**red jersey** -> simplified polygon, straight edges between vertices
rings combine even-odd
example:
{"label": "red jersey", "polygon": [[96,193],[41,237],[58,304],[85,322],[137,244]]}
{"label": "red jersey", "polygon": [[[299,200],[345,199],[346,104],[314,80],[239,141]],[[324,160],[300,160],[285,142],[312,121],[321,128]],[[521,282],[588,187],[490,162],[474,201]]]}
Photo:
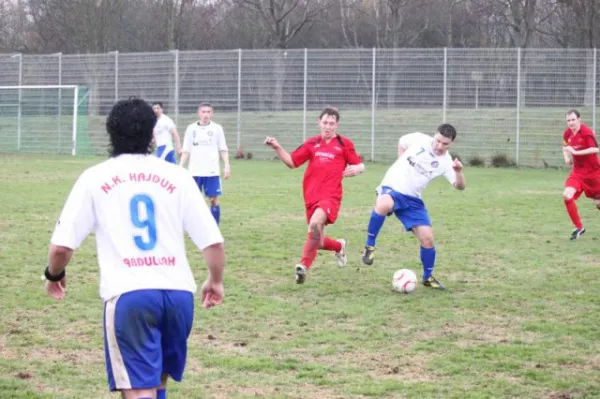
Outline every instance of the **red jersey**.
{"label": "red jersey", "polygon": [[[577,151],[585,149],[598,147],[596,137],[592,129],[581,123],[580,129],[577,133],[573,133],[568,127],[563,134],[563,145],[572,147]],[[573,155],[573,166],[572,173],[583,174],[593,173],[600,170],[600,162],[597,154],[580,155],[578,156]]]}
{"label": "red jersey", "polygon": [[296,168],[309,160],[309,163],[304,174],[303,191],[305,205],[309,206],[323,199],[334,199],[341,201],[343,195],[342,180],[344,171],[347,165],[356,165],[362,162],[356,151],[352,141],[337,134],[328,144],[319,135],[308,139],[290,155]]}

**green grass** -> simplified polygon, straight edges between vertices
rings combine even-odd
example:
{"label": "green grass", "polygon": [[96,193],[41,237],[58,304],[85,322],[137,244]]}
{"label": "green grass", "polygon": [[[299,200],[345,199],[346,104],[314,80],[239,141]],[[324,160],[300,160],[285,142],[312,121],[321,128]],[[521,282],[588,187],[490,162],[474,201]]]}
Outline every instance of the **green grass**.
{"label": "green grass", "polygon": [[[298,262],[306,232],[301,194],[301,170],[288,171],[281,163],[262,161],[234,161],[222,201],[222,225],[228,259],[225,282],[226,297],[222,306],[206,311],[198,307],[190,341],[188,366],[183,383],[169,385],[169,398],[591,398],[600,396],[600,266],[598,244],[600,214],[587,198],[578,202],[588,233],[575,243],[568,240],[571,228],[561,197],[566,170],[466,168],[468,187],[464,193],[452,190],[444,180],[436,181],[423,195],[434,224],[438,257],[435,275],[450,288],[447,292],[435,292],[419,286],[413,294],[402,295],[391,292],[391,276],[396,269],[407,267],[421,273],[417,242],[395,219],[388,219],[379,239],[375,265],[364,268],[359,260],[375,189],[386,166],[369,164],[364,175],[345,181],[345,197],[338,223],[328,228],[328,235],[349,239],[349,266],[339,270],[331,253],[320,253],[303,287],[294,283],[293,265]],[[0,273],[2,277],[0,325],[0,398],[48,398],[117,397],[107,394],[102,341],[102,304],[98,298],[97,269],[93,236],[85,241],[68,268],[69,282],[67,298],[58,303],[45,296],[40,278],[46,261],[47,247],[53,226],[72,184],[81,171],[102,158],[0,156],[0,187]],[[189,256],[199,283],[206,273],[199,252],[189,243]]]}
{"label": "green grass", "polygon": [[[515,108],[447,109],[446,122],[454,124],[459,133],[453,150],[464,159],[479,155],[489,165],[495,155],[504,155],[511,163],[517,160],[517,142],[519,142],[519,165],[529,167],[562,166],[563,156],[560,150],[562,142],[562,133],[566,127],[563,108],[528,108],[520,109],[517,138],[517,113]],[[375,116],[375,129],[374,146],[372,146],[372,119],[371,110],[359,109],[342,109],[339,131],[353,140],[359,152],[366,160],[389,161],[395,158],[398,138],[402,135],[416,131],[432,133],[443,120],[442,108],[420,109],[377,109]],[[245,152],[252,152],[256,159],[271,159],[273,154],[263,144],[264,137],[268,135],[276,136],[283,145],[290,150],[302,143],[303,115],[301,111],[280,112],[242,112],[240,116],[239,145]],[[55,117],[28,117],[22,119],[22,145],[21,152],[63,154],[71,154],[72,118],[64,116],[59,119]],[[105,116],[80,116],[78,124],[78,153],[84,155],[106,155],[107,138],[105,127]],[[17,148],[17,133],[16,118],[0,118],[0,152],[15,152]],[[233,155],[238,146],[238,113],[223,113],[216,110],[214,120],[224,126],[228,144]],[[308,111],[306,118],[306,137],[318,134],[317,119],[319,110]],[[183,136],[186,127],[197,119],[196,114],[180,114],[177,123],[179,133]],[[580,107],[584,123],[592,125],[592,108]]]}

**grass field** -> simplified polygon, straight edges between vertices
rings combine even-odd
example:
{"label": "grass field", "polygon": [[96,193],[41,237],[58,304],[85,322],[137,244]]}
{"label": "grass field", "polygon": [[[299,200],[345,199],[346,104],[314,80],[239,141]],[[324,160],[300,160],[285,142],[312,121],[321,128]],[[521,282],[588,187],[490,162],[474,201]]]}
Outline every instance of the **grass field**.
{"label": "grass field", "polygon": [[[453,149],[466,160],[473,156],[481,156],[488,164],[494,155],[502,154],[512,161],[517,161],[517,142],[519,142],[519,165],[529,167],[560,166],[564,163],[560,147],[562,140],[561,135],[566,127],[564,115],[566,108],[542,108],[528,107],[520,110],[519,115],[514,108],[447,109],[446,121],[456,126],[459,134]],[[353,140],[358,150],[365,159],[379,161],[390,161],[394,158],[398,139],[401,135],[416,131],[432,133],[443,120],[442,108],[404,108],[400,109],[377,109],[375,116],[375,136],[372,142],[372,117],[370,109],[342,109],[339,132]],[[287,149],[294,149],[302,142],[303,116],[302,111],[283,111],[279,112],[242,112],[240,116],[239,145],[245,152],[252,152],[257,159],[269,159],[273,155],[262,143],[266,135],[275,135]],[[22,152],[64,154],[71,154],[72,118],[67,116],[59,118],[48,116],[44,117],[25,117],[22,121]],[[105,127],[106,115],[94,116],[80,115],[78,122],[78,155],[106,155],[107,137]],[[0,118],[0,152],[17,152],[17,118]],[[238,146],[238,113],[220,112],[217,108],[214,119],[224,127],[229,147],[232,153]],[[316,121],[320,110],[310,110],[306,116],[306,138],[318,133]],[[177,120],[178,132],[183,136],[186,126],[198,119],[195,114],[180,114]],[[592,108],[581,106],[582,121],[590,126],[593,122]]]}
{"label": "grass field", "polygon": [[[208,312],[198,307],[190,344],[189,361],[183,383],[169,385],[169,398],[600,398],[600,272],[600,214],[589,200],[578,201],[587,233],[575,243],[568,240],[571,228],[561,197],[566,170],[466,169],[467,191],[454,191],[442,180],[434,182],[424,195],[433,221],[439,253],[435,275],[450,288],[442,293],[419,286],[411,296],[391,292],[391,276],[396,269],[407,267],[421,273],[417,242],[392,219],[388,219],[378,242],[376,264],[364,268],[359,259],[376,187],[385,171],[385,165],[367,165],[366,174],[345,181],[345,197],[339,220],[327,233],[349,240],[349,267],[339,269],[331,253],[320,254],[303,287],[294,283],[293,267],[299,258],[306,230],[300,192],[302,170],[290,171],[279,163],[264,161],[234,161],[222,201],[222,226],[228,257],[225,304]],[[104,365],[102,337],[102,304],[98,297],[96,256],[93,236],[85,240],[69,267],[68,298],[58,303],[45,296],[40,277],[45,266],[49,237],[69,189],[81,171],[102,158],[0,156],[0,261],[2,278],[0,324],[0,398],[108,398]],[[190,245],[188,251],[199,282],[206,273],[199,252]]]}

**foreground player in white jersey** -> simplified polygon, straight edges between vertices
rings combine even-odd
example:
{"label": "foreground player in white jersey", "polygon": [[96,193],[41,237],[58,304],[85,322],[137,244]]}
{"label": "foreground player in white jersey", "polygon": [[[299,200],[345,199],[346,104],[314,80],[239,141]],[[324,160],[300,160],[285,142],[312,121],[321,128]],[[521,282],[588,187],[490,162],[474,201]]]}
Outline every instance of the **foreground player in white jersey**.
{"label": "foreground player in white jersey", "polygon": [[[154,138],[156,146],[156,156],[176,165],[176,159],[175,152],[179,155],[181,155],[181,141],[175,125],[172,119],[163,113],[163,104],[160,102],[154,102],[152,106],[154,113],[157,118],[157,122],[154,128]],[[173,148],[173,140],[175,143],[175,151]]]}
{"label": "foreground player in white jersey", "polygon": [[223,176],[226,181],[230,175],[230,167],[227,144],[222,126],[212,121],[213,109],[212,104],[204,102],[199,105],[198,112],[200,120],[189,125],[185,132],[183,150],[180,162],[180,166],[184,167],[189,158],[188,168],[199,188],[209,199],[211,207],[211,212],[218,225],[220,221],[220,206],[217,198],[222,195],[222,188],[220,176],[220,167],[219,154],[224,161]]}
{"label": "foreground player in white jersey", "polygon": [[457,159],[452,160],[448,151],[456,136],[456,129],[451,124],[443,124],[438,127],[436,134],[432,137],[419,132],[406,135],[400,138],[398,148],[399,157],[386,173],[381,183],[377,188],[377,200],[369,221],[367,237],[362,262],[370,266],[374,259],[375,244],[377,236],[382,227],[386,217],[394,213],[403,224],[407,231],[411,231],[420,240],[420,255],[423,266],[423,284],[428,287],[440,289],[444,289],[443,285],[433,277],[432,273],[435,265],[436,252],[434,242],[433,233],[429,216],[421,197],[422,190],[427,187],[432,180],[439,176],[444,176],[457,190],[464,190],[466,186],[462,163]]}
{"label": "foreground player in white jersey", "polygon": [[187,340],[192,327],[196,286],[186,255],[183,229],[187,232],[197,247],[201,249],[208,267],[208,276],[201,289],[203,307],[208,308],[220,304],[223,297],[223,277],[224,259],[223,238],[191,176],[178,166],[167,164],[151,154],[153,129],[156,119],[149,104],[139,98],[116,102],[107,119],[106,127],[110,137],[111,158],[84,171],[75,184],[65,204],[51,239],[48,266],[45,271],[47,293],[55,299],[64,299],[66,284],[65,269],[73,254],[89,233],[95,232],[100,273],[100,295],[104,302],[104,338],[107,373],[110,391],[120,391],[124,398],[166,398],[166,384],[168,377],[181,382],[187,355]]}

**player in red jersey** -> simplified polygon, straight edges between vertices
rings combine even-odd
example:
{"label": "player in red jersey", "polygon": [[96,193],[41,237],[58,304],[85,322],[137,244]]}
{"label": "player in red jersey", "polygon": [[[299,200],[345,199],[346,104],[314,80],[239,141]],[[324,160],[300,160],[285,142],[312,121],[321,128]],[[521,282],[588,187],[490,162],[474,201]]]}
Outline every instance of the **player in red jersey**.
{"label": "player in red jersey", "polygon": [[317,254],[318,249],[334,251],[340,267],[347,263],[346,254],[346,243],[344,239],[334,240],[324,235],[324,229],[325,225],[334,223],[337,219],[343,194],[342,178],[355,176],[363,172],[365,167],[355,149],[353,142],[337,133],[340,116],[338,110],[327,106],[321,113],[319,117],[320,135],[308,139],[291,154],[281,147],[276,138],[270,137],[265,138],[265,144],[274,149],[284,164],[290,168],[296,168],[308,161],[303,180],[303,193],[306,210],[306,216],[308,224],[308,235],[304,247],[301,263],[295,266],[296,282],[300,284],[304,283],[307,271],[311,266]]}
{"label": "player in red jersey", "polygon": [[566,118],[568,126],[563,135],[563,152],[566,165],[573,167],[566,181],[563,195],[567,211],[575,226],[570,239],[575,240],[585,233],[585,229],[579,217],[576,201],[583,192],[587,197],[593,199],[596,206],[600,211],[600,161],[598,157],[599,149],[595,134],[591,128],[581,123],[579,110],[571,109],[566,112]]}

